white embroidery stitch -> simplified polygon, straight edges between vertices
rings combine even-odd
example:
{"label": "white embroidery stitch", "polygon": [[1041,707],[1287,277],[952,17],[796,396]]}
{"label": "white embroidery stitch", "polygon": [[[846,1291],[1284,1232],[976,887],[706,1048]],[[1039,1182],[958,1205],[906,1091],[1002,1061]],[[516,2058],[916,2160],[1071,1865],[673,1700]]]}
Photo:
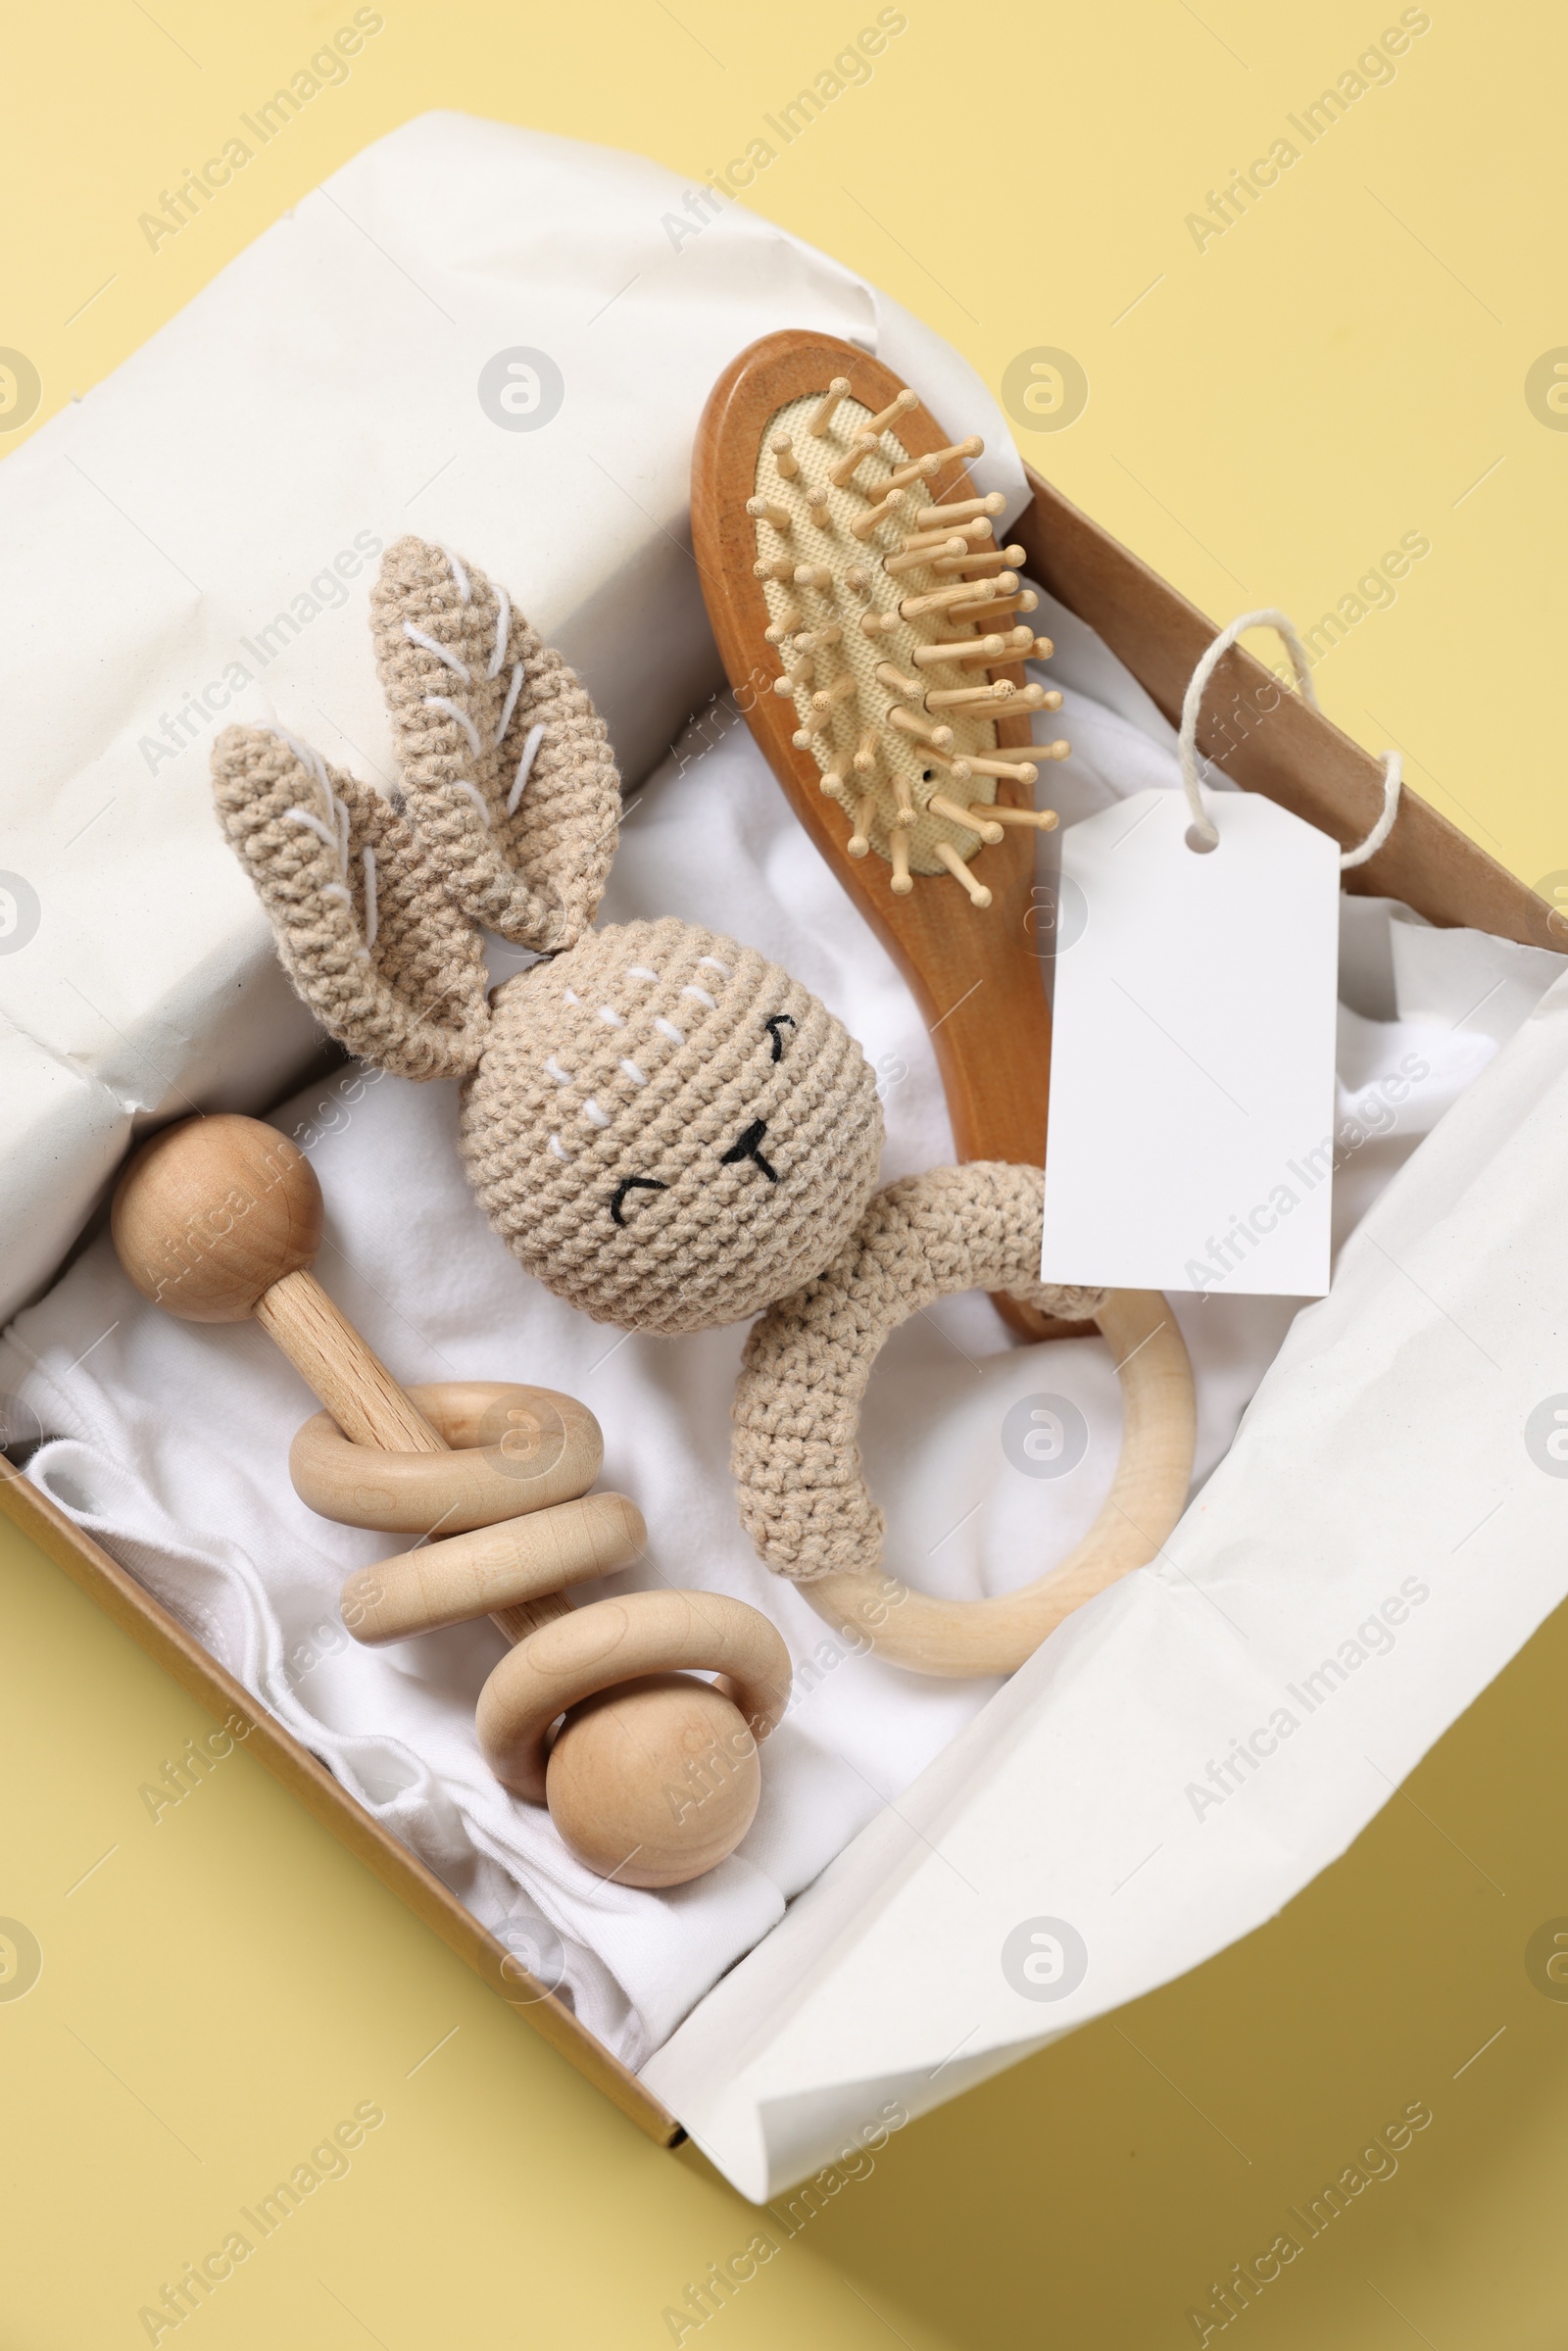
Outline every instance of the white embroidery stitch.
{"label": "white embroidery stitch", "polygon": [[542,723],[535,723],[527,735],[516,774],[506,805],[506,812],[510,817],[514,812],[528,779],[546,730]]}
{"label": "white embroidery stitch", "polygon": [[510,629],[511,610],[510,594],[504,586],[498,589],[498,614],[494,647],[487,673],[491,680],[498,676],[505,662]]}
{"label": "white embroidery stitch", "polygon": [[523,681],[524,667],[522,662],[514,663],[509,689],[493,739],[495,747],[499,749],[510,724]]}
{"label": "white embroidery stitch", "polygon": [[445,646],[410,621],[404,620],[403,633],[408,640],[434,655],[448,666],[466,683],[470,682],[470,673],[466,665],[452,649]]}
{"label": "white embroidery stitch", "polygon": [[481,746],[477,731],[470,717],[447,697],[426,694],[423,698],[424,707],[440,710],[450,716],[463,730],[466,736],[476,759],[481,756]]}
{"label": "white embroidery stitch", "polygon": [[463,602],[467,605],[471,600],[471,587],[468,575],[461,560],[447,546],[441,545],[439,550],[446,558],[451,567]]}

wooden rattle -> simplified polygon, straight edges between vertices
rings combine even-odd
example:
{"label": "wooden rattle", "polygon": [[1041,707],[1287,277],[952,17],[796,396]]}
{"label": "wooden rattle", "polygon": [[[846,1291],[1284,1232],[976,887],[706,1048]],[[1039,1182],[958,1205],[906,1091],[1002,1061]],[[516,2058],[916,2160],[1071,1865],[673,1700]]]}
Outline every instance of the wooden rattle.
{"label": "wooden rattle", "polygon": [[[792,1671],[783,1641],[760,1612],[724,1595],[664,1590],[571,1609],[563,1588],[610,1573],[641,1555],[647,1537],[641,1514],[625,1496],[588,1493],[604,1455],[599,1426],[582,1404],[552,1391],[507,1383],[444,1382],[404,1391],[310,1273],[322,1237],[322,1196],[309,1159],[277,1131],[247,1117],[222,1113],[184,1121],[154,1136],[127,1163],[113,1198],[112,1234],[123,1267],[142,1295],[185,1321],[259,1321],[326,1408],[304,1425],[291,1447],[290,1472],[303,1500],[337,1522],[438,1538],[347,1579],[343,1620],[358,1640],[376,1644],[489,1613],[515,1647],[494,1670],[478,1701],[479,1742],[502,1785],[548,1809],[567,1848],[596,1873],[641,1887],[672,1886],[705,1873],[735,1849],[753,1820],[761,1790],[757,1745],[781,1715]],[[720,1672],[719,1684],[688,1679],[689,1667]]]}
{"label": "wooden rattle", "polygon": [[[1031,743],[1032,716],[1059,709],[1061,695],[1026,681],[1023,663],[1052,655],[1027,618],[1038,601],[1016,575],[1025,551],[992,541],[1002,497],[976,495],[965,465],[984,451],[979,435],[956,441],[886,366],[833,336],[790,330],[769,335],[739,355],[713,387],[699,429],[691,484],[694,545],[710,621],[736,697],[797,815],[908,980],[934,1041],[959,1157],[1044,1165],[1051,1040],[1034,894],[1036,839],[1058,819],[1033,803],[1040,764],[1068,756],[1065,740]],[[1031,1339],[1064,1329],[1016,1298],[997,1297],[1004,1319]]]}

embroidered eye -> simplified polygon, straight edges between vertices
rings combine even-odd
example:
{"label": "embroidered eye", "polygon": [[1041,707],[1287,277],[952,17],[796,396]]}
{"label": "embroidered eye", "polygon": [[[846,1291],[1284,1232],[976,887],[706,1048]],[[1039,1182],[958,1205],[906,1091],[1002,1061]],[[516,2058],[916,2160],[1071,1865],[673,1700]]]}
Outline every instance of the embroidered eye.
{"label": "embroidered eye", "polygon": [[772,1051],[771,1059],[776,1063],[782,1060],[784,1041],[781,1034],[782,1028],[787,1026],[793,1030],[799,1025],[792,1015],[773,1015],[766,1019],[762,1025],[771,1038]]}
{"label": "embroidered eye", "polygon": [[625,1228],[624,1206],[628,1194],[637,1189],[659,1190],[667,1189],[666,1185],[656,1180],[634,1177],[622,1181],[616,1188],[611,1202],[610,1212],[612,1223],[621,1228]]}

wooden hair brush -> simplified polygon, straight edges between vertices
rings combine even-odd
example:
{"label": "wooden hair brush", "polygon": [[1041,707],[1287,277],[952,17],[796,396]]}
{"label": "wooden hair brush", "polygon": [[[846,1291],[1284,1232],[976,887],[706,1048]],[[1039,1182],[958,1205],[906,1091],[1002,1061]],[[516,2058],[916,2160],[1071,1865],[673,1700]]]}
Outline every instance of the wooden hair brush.
{"label": "wooden hair brush", "polygon": [[[836,337],[790,329],[753,344],[730,365],[710,394],[698,434],[693,474],[693,540],[711,624],[737,700],[799,817],[907,978],[933,1037],[959,1158],[1044,1164],[1051,1032],[1040,959],[1029,937],[1036,833],[1055,826],[1055,813],[1033,807],[1040,762],[1067,756],[1065,741],[1031,742],[1033,713],[1059,709],[1061,696],[1026,682],[1022,662],[1051,655],[1026,618],[1037,599],[1017,578],[1023,549],[996,545],[993,523],[1004,501],[976,495],[965,466],[984,447],[977,436],[956,442],[886,367]],[[1061,1329],[1017,1300],[997,1298],[1006,1320],[1031,1338]]]}

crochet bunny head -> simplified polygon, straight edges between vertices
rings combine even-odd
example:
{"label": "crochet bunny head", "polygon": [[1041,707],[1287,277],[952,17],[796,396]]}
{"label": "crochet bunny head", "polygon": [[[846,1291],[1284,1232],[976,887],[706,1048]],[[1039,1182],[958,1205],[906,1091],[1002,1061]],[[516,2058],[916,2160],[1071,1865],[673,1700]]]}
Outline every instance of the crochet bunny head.
{"label": "crochet bunny head", "polygon": [[[533,1276],[595,1318],[666,1335],[743,1320],[803,1286],[835,1256],[859,1221],[874,1186],[883,1130],[873,1075],[854,1040],[812,995],[755,951],[674,919],[589,929],[618,838],[619,782],[603,724],[574,676],[486,578],[446,551],[409,537],[388,550],[372,600],[372,635],[403,780],[391,801],[333,767],[280,728],[229,727],[214,746],[214,787],[223,830],[256,883],[293,985],[330,1033],[356,1054],[403,1077],[464,1079],[459,1149],[491,1224]],[[480,930],[489,929],[544,957],[487,995]]]}

